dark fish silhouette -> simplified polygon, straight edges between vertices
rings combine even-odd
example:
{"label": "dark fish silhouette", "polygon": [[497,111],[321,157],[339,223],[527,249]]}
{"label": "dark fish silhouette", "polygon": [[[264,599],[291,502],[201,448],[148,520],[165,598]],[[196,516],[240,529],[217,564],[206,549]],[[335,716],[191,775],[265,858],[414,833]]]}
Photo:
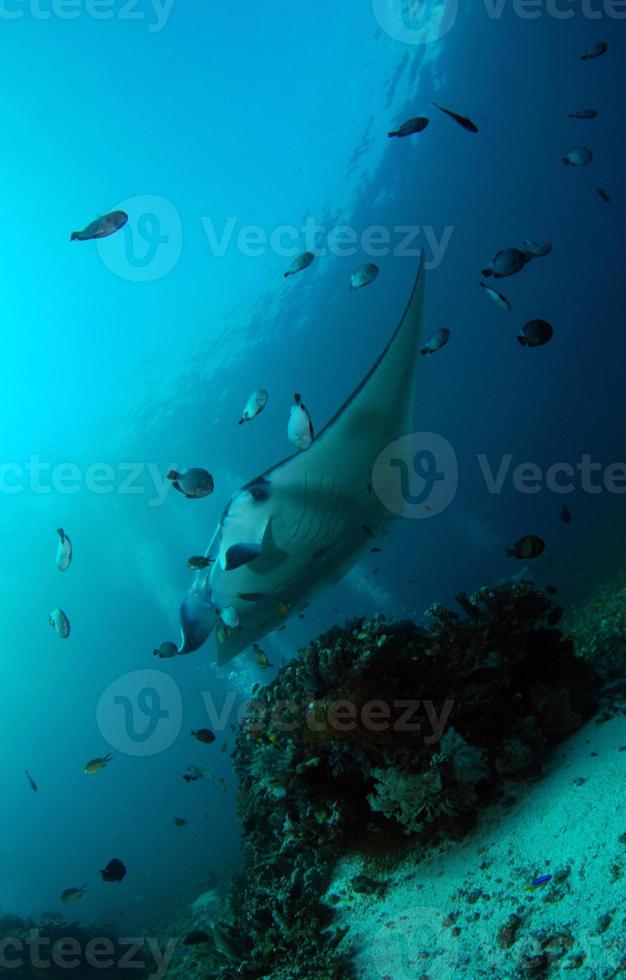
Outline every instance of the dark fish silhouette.
{"label": "dark fish silhouette", "polygon": [[126,867],[120,859],[112,859],[100,873],[104,882],[119,883],[123,880],[127,873]]}
{"label": "dark fish silhouette", "polygon": [[181,493],[188,499],[200,499],[207,496],[213,492],[214,488],[214,480],[210,473],[204,469],[200,468],[190,468],[183,474],[173,470],[169,471],[166,478],[171,481],[174,488]]}
{"label": "dark fish silhouette", "polygon": [[447,344],[450,338],[451,334],[450,330],[446,328],[441,328],[433,334],[424,346],[420,350],[420,355],[425,356],[437,352]]}
{"label": "dark fish silhouette", "polygon": [[204,729],[192,730],[191,735],[198,741],[204,744],[209,744],[213,743],[216,739],[215,735],[211,730],[202,728]]}
{"label": "dark fish silhouette", "polygon": [[602,188],[600,187],[596,189],[596,192],[601,199],[606,203],[610,203],[610,197],[608,193]]}
{"label": "dark fish silhouette", "polygon": [[409,119],[396,130],[388,132],[388,138],[396,137],[401,138],[421,132],[429,125],[429,121],[427,117],[420,116]]}
{"label": "dark fish silhouette", "polygon": [[38,787],[37,785],[27,770],[24,770],[26,774],[29,784],[33,792],[38,792]]}
{"label": "dark fish silhouette", "polygon": [[532,559],[540,556],[545,551],[545,542],[536,535],[531,534],[522,538],[511,548],[506,551],[507,557],[515,557],[522,560]]}
{"label": "dark fish silhouette", "polygon": [[569,118],[588,120],[595,119],[599,113],[594,109],[583,109],[573,113],[569,113]]}
{"label": "dark fish silhouette", "polygon": [[517,339],[522,346],[535,347],[542,346],[547,343],[552,339],[554,331],[552,325],[546,321],[541,319],[534,319],[526,323]]}
{"label": "dark fish silhouette", "polygon": [[431,104],[445,114],[449,116],[457,122],[461,126],[468,131],[475,134],[479,132],[478,128],[472,121],[472,120],[465,116],[443,107],[433,102]]}
{"label": "dark fish silhouette", "polygon": [[286,273],[284,273],[284,278],[288,278],[307,268],[312,264],[316,257],[313,253],[306,251],[296,258]]}
{"label": "dark fish silhouette", "polygon": [[71,234],[71,241],[82,241],[94,239],[99,239],[110,236],[122,228],[128,222],[128,215],[123,211],[115,211],[98,218],[92,222],[82,231],[76,231]]}
{"label": "dark fish silhouette", "polygon": [[603,55],[608,49],[608,43],[601,40],[589,46],[581,57],[581,60],[589,60]]}
{"label": "dark fish silhouette", "polygon": [[205,568],[214,563],[215,559],[203,556],[192,556],[187,562],[188,567],[195,570],[200,570]]}
{"label": "dark fish silhouette", "polygon": [[572,521],[572,513],[570,509],[567,505],[563,504],[562,507],[560,516],[562,523],[569,525]]}

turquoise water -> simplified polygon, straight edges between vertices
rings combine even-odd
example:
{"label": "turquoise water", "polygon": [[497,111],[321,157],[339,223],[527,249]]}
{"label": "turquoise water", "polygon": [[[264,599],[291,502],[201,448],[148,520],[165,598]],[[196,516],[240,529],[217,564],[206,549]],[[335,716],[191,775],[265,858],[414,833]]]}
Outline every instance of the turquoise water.
{"label": "turquoise water", "polygon": [[[285,428],[294,391],[301,391],[318,429],[334,414],[380,353],[405,306],[422,246],[427,256],[426,334],[446,325],[453,333],[448,348],[419,365],[415,430],[438,433],[454,448],[460,481],[450,505],[429,520],[397,521],[375,562],[369,558],[263,646],[278,667],[324,627],[354,614],[420,615],[431,602],[512,574],[504,550],[529,531],[545,538],[549,555],[533,568],[539,582],[571,576],[585,563],[583,545],[622,497],[601,483],[607,467],[623,459],[623,21],[608,4],[564,18],[539,5],[529,20],[511,3],[494,19],[482,3],[457,11],[445,33],[431,44],[394,40],[395,5],[298,5],[277,0],[273,5],[134,7],[112,4],[110,19],[97,19],[91,6],[4,5],[1,20],[3,179],[2,535],[3,539],[3,806],[0,812],[0,912],[33,915],[56,908],[63,889],[89,883],[90,893],[71,911],[88,922],[114,906],[133,918],[202,889],[207,873],[237,859],[235,784],[221,733],[215,747],[198,746],[187,732],[210,723],[202,691],[220,704],[230,689],[239,701],[263,675],[247,654],[222,671],[212,663],[212,643],[188,658],[157,662],[152,648],[178,637],[178,608],[191,579],[185,559],[204,551],[231,492],[290,452]],[[589,492],[578,473],[567,499],[545,488],[522,493],[507,479],[498,495],[487,489],[478,454],[496,471],[503,456],[541,468],[593,459],[601,492]],[[505,315],[478,290],[479,272],[499,249],[529,239],[554,243],[554,253],[498,286],[514,303]],[[162,491],[169,468],[205,465],[215,477],[216,493],[200,502]],[[70,233],[116,207],[129,212],[129,226],[101,242],[70,242]],[[555,340],[539,351],[522,350],[514,336],[526,320],[539,315],[555,324]],[[141,712],[136,697],[153,687],[170,713],[161,740],[146,744],[152,709]],[[259,386],[271,392],[267,411],[249,427],[236,425],[249,393]],[[69,532],[76,552],[71,570],[61,575],[54,564],[57,526]],[[388,140],[388,130],[419,113],[431,116],[429,129],[407,140]],[[376,261],[382,274],[367,290],[348,291],[349,276],[366,261]],[[129,875],[121,888],[100,883],[98,872],[114,856],[127,862]],[[432,99],[471,116],[481,131],[472,136],[428,105]],[[58,605],[69,614],[73,635],[62,643],[47,625],[48,613]],[[287,282],[282,277],[294,256],[314,244],[315,266]],[[591,167],[564,168],[561,156],[582,143],[594,149]],[[328,240],[330,229],[347,224],[359,242],[351,249]],[[580,53],[601,36],[610,43],[607,56],[583,63]],[[180,777],[190,763],[208,767],[213,777],[187,786]],[[113,763],[94,778],[82,774],[86,761],[113,752]],[[362,236],[380,225],[389,242],[372,255]],[[601,113],[595,121],[569,120],[567,114],[590,105]],[[302,230],[307,218],[324,228],[312,244]],[[558,520],[564,498],[576,517],[568,528]],[[115,695],[135,706],[131,725]],[[594,192],[599,185],[611,193],[608,207]],[[40,786],[33,795],[24,767]]]}

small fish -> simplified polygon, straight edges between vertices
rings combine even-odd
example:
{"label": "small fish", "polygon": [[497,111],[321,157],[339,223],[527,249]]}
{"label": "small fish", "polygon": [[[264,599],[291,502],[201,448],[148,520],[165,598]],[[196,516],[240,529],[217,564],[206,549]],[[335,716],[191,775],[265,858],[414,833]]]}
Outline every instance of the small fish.
{"label": "small fish", "polygon": [[437,352],[447,344],[450,338],[451,334],[450,330],[446,328],[439,328],[430,338],[424,347],[420,349],[420,355],[425,356]]}
{"label": "small fish", "polygon": [[362,288],[372,283],[379,276],[379,267],[373,263],[367,263],[351,276],[350,283],[350,289],[354,290]]}
{"label": "small fish", "polygon": [[197,766],[193,765],[188,765],[186,772],[182,777],[184,781],[188,783],[197,781],[203,778],[203,774],[201,769]]}
{"label": "small fish", "polygon": [[608,193],[601,187],[596,188],[596,192],[601,199],[606,203],[609,204],[611,199]]}
{"label": "small fish", "polygon": [[382,552],[382,549],[379,547],[372,547],[370,550],[371,553],[378,553]]}
{"label": "small fish", "polygon": [[268,391],[261,389],[257,389],[250,395],[238,424],[241,425],[252,420],[263,411],[268,401]]}
{"label": "small fish", "polygon": [[442,112],[449,116],[465,129],[470,132],[475,134],[479,132],[478,128],[472,121],[472,120],[465,116],[443,107],[433,102],[430,103]]}
{"label": "small fish", "polygon": [[283,618],[287,617],[291,610],[291,603],[285,601],[281,601],[277,604],[276,611],[279,616]]}
{"label": "small fish", "polygon": [[113,759],[111,752],[104,757],[91,760],[85,765],[83,772],[88,775],[94,775],[100,773]]}
{"label": "small fish", "polygon": [[544,257],[551,253],[553,247],[551,243],[538,243],[532,240],[525,240],[523,243],[523,250],[533,257]]}
{"label": "small fish", "polygon": [[235,606],[229,606],[219,611],[218,614],[225,626],[231,629],[237,629],[240,623],[240,618]]}
{"label": "small fish", "polygon": [[561,621],[563,617],[564,613],[564,609],[561,607],[555,607],[550,613],[547,620],[548,625],[552,627],[558,625]]}
{"label": "small fish", "polygon": [[187,561],[187,566],[191,569],[196,571],[204,569],[208,567],[215,562],[214,558],[202,556],[192,556]]}
{"label": "small fish", "polygon": [[167,640],[166,642],[162,643],[159,648],[153,650],[153,655],[162,659],[170,659],[176,656],[178,652],[178,648],[176,644]]}
{"label": "small fish", "polygon": [[253,654],[255,661],[257,665],[264,669],[270,668],[273,666],[270,662],[267,656],[263,650],[258,646],[255,642],[252,646]]}
{"label": "small fish", "polygon": [[183,946],[190,946],[201,945],[213,942],[212,937],[207,933],[199,930],[190,933],[183,941]]}
{"label": "small fish", "polygon": [[271,598],[271,597],[268,593],[256,592],[251,592],[247,593],[237,593],[237,597],[244,601],[249,602],[256,602]]}
{"label": "small fish", "polygon": [[552,875],[547,874],[539,877],[533,880],[529,885],[525,886],[526,891],[534,889],[548,883],[552,879]]}
{"label": "small fish", "polygon": [[572,524],[572,513],[567,504],[563,504],[561,508],[561,521],[565,524]]}
{"label": "small fish", "polygon": [[565,165],[572,166],[587,166],[593,159],[593,154],[591,150],[583,146],[568,152],[565,157],[562,158]]}
{"label": "small fish", "polygon": [[545,551],[545,542],[536,535],[531,534],[522,538],[511,548],[506,550],[507,557],[515,557],[522,560],[526,560],[539,557]]}
{"label": "small fish", "polygon": [[113,883],[121,883],[127,873],[127,868],[121,860],[117,859],[112,859],[100,873],[104,882]]}
{"label": "small fish", "polygon": [[214,489],[214,480],[210,473],[204,469],[200,468],[190,468],[183,475],[174,470],[168,471],[166,479],[173,481],[173,487],[188,499],[201,499],[211,494]]}
{"label": "small fish", "polygon": [[306,450],[311,444],[314,438],[314,432],[311,418],[308,411],[302,402],[301,395],[297,393],[294,396],[294,403],[291,408],[290,416],[288,426],[288,439],[299,450]]}
{"label": "small fish", "polygon": [[204,729],[192,730],[190,734],[199,742],[205,744],[211,744],[215,742],[216,738],[215,734],[209,729],[203,728]]}
{"label": "small fish", "polygon": [[419,133],[425,129],[429,124],[429,119],[420,115],[419,117],[414,117],[408,120],[397,129],[388,133],[388,137],[396,137],[400,138]]}
{"label": "small fish", "polygon": [[597,118],[598,112],[594,109],[590,108],[576,111],[568,114],[569,119],[570,118],[585,120],[591,120]]}
{"label": "small fish", "polygon": [[540,319],[534,319],[526,323],[518,337],[518,341],[522,346],[535,347],[542,346],[551,340],[554,332],[551,324],[544,320]]}
{"label": "small fish", "polygon": [[28,780],[30,787],[31,788],[33,792],[38,792],[38,787],[37,785],[30,774],[27,770],[24,770]]}
{"label": "small fish", "polygon": [[220,753],[223,754],[227,751],[228,747],[228,739],[227,741],[226,739],[221,748]]}
{"label": "small fish", "polygon": [[502,309],[506,311],[512,310],[512,305],[509,300],[500,293],[494,289],[481,282],[479,284],[496,304]]}
{"label": "small fish", "polygon": [[173,822],[176,827],[184,827],[188,825],[188,821],[185,818],[175,817]]}
{"label": "small fish", "polygon": [[251,696],[254,697],[258,693],[262,686],[260,682],[256,682],[252,685],[251,692]]}
{"label": "small fish", "polygon": [[67,639],[70,635],[71,628],[69,619],[63,611],[59,608],[55,608],[49,615],[49,624],[55,631],[60,638]]}
{"label": "small fish", "polygon": [[82,231],[76,231],[71,234],[71,241],[81,241],[104,238],[113,234],[122,228],[128,222],[128,216],[124,211],[118,210],[97,218],[96,220],[92,222]]}
{"label": "small fish", "polygon": [[57,547],[56,558],[56,562],[57,568],[61,571],[66,571],[70,566],[72,559],[72,545],[70,540],[61,527],[56,532],[60,539]]}
{"label": "small fish", "polygon": [[60,901],[65,904],[73,903],[81,899],[88,891],[88,886],[86,884],[80,888],[70,888],[65,890],[60,897]]}
{"label": "small fish", "polygon": [[504,278],[518,273],[533,257],[531,253],[522,251],[516,248],[507,248],[497,253],[490,266],[482,270],[483,277],[495,276],[493,278]]}
{"label": "small fish", "polygon": [[295,275],[301,271],[309,267],[315,259],[315,255],[310,252],[306,251],[296,258],[290,267],[288,271],[284,273],[284,278],[288,278]]}
{"label": "small fish", "polygon": [[375,539],[375,535],[371,529],[368,525],[362,525],[362,529],[366,534],[366,535],[372,539]]}
{"label": "small fish", "polygon": [[588,60],[599,57],[607,52],[608,48],[608,43],[602,40],[597,42],[596,42],[588,47],[581,57],[581,60]]}

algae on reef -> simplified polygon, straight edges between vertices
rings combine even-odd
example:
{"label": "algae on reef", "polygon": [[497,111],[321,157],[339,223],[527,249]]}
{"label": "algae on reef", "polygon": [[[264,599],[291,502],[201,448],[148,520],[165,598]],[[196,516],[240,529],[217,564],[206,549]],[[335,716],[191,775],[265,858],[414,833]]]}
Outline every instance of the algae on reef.
{"label": "algae on reef", "polygon": [[[237,739],[234,757],[241,788],[239,811],[243,826],[244,872],[236,878],[231,895],[233,926],[240,940],[238,965],[225,963],[220,977],[249,976],[288,980],[313,976],[335,980],[352,977],[348,938],[333,927],[333,909],[321,901],[338,855],[357,846],[376,855],[415,835],[427,846],[434,838],[463,836],[471,828],[479,808],[503,792],[505,780],[537,776],[547,752],[594,714],[598,684],[592,665],[575,656],[573,644],[547,622],[552,602],[531,583],[521,582],[458,597],[462,616],[436,605],[428,612],[434,622],[426,629],[406,621],[360,620],[329,630],[282,668],[274,682],[260,693]],[[407,704],[419,705],[414,717],[407,719]]]}

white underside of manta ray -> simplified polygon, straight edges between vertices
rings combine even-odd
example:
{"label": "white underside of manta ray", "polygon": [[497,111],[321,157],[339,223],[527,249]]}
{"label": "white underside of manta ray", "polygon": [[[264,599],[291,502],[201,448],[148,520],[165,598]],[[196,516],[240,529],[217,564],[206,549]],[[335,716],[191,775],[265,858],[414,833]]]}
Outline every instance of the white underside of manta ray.
{"label": "white underside of manta ray", "polygon": [[[200,648],[213,630],[216,634],[218,664],[225,664],[250,645],[281,626],[289,615],[296,614],[316,593],[340,579],[372,544],[372,535],[378,535],[403,509],[397,478],[391,472],[384,488],[378,475],[374,486],[372,472],[377,458],[391,443],[412,431],[416,371],[424,287],[424,261],[422,257],[412,294],[404,314],[388,345],[356,390],[306,450],[289,457],[242,487],[230,500],[206,553],[215,563],[197,572],[181,608],[182,641],[178,652],[184,655]],[[225,609],[238,623],[237,628],[226,627],[220,617]]]}

